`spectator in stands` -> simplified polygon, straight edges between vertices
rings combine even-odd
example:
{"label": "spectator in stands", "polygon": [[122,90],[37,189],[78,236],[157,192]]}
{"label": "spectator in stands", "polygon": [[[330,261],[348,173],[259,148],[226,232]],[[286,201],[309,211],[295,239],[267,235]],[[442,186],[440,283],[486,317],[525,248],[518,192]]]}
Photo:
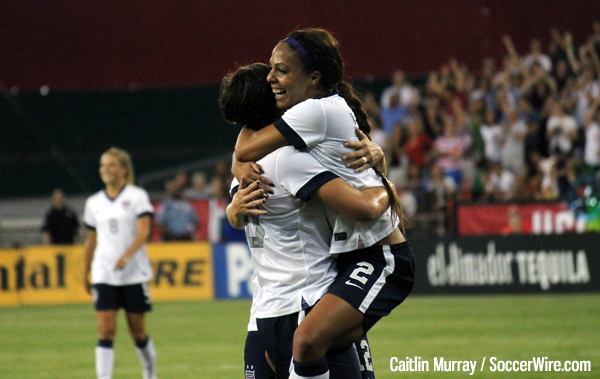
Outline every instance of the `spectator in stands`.
{"label": "spectator in stands", "polygon": [[191,179],[192,183],[191,187],[187,188],[183,191],[183,198],[191,200],[201,200],[208,199],[211,195],[211,191],[207,183],[207,179],[206,174],[202,171],[198,171],[193,173]]}
{"label": "spectator in stands", "polygon": [[157,225],[159,229],[162,241],[191,241],[195,239],[196,232],[199,226],[199,219],[196,211],[192,204],[181,196],[182,190],[179,183],[174,180],[169,180],[165,185],[167,197],[158,207],[157,216]]}
{"label": "spectator in stands", "polygon": [[517,188],[517,179],[514,174],[504,168],[500,162],[491,162],[489,168],[485,173],[483,177],[484,185],[484,198],[491,201],[503,201],[512,200],[515,196],[515,191]]}
{"label": "spectator in stands", "polygon": [[525,136],[524,144],[525,156],[525,160],[527,167],[527,171],[528,175],[532,175],[538,171],[538,163],[534,158],[542,155],[543,138],[540,134],[540,130],[539,123],[535,121],[529,121],[527,124],[527,132]]}
{"label": "spectator in stands", "polygon": [[190,185],[190,181],[189,174],[184,170],[179,170],[175,176],[173,180],[175,184],[175,186],[181,190],[182,191],[186,190]]}
{"label": "spectator in stands", "polygon": [[225,161],[219,161],[215,163],[214,169],[214,173],[210,184],[211,190],[211,197],[219,199],[225,199],[229,202],[229,185],[233,178],[229,168],[230,164]]}
{"label": "spectator in stands", "polygon": [[482,138],[484,146],[484,158],[491,162],[496,163],[501,161],[501,154],[504,135],[504,129],[498,121],[498,112],[492,109],[487,109],[485,112],[484,122],[480,127],[480,134]]}
{"label": "spectator in stands", "polygon": [[408,131],[406,140],[403,145],[405,154],[408,156],[410,164],[415,165],[419,170],[423,169],[428,162],[428,154],[433,143],[430,137],[424,132],[422,120],[419,118],[412,118],[408,123]]}
{"label": "spectator in stands", "polygon": [[52,206],[45,216],[44,223],[42,229],[43,239],[45,244],[52,244],[56,245],[67,244],[69,245],[74,244],[75,240],[79,238],[80,234],[80,225],[77,214],[72,208],[65,204],[65,193],[60,189],[55,189],[52,194]]}
{"label": "spectator in stands", "polygon": [[550,116],[547,122],[546,135],[549,145],[549,154],[557,154],[561,152],[569,154],[572,150],[575,143],[578,137],[578,132],[575,118],[571,115],[566,113],[563,105],[555,101],[551,101],[549,106],[550,108]]}
{"label": "spectator in stands", "polygon": [[518,118],[518,112],[514,109],[508,110],[507,119],[503,127],[504,139],[501,149],[501,161],[503,166],[521,178],[523,178],[526,173],[525,156],[525,149],[524,142],[527,132],[527,127],[524,121]]}
{"label": "spectator in stands", "polygon": [[562,152],[557,155],[553,170],[555,171],[556,183],[557,186],[559,199],[570,202],[576,198],[576,192],[574,184],[575,180],[575,176],[569,154],[565,152]]}
{"label": "spectator in stands", "polygon": [[408,109],[400,105],[399,99],[399,95],[396,93],[392,93],[389,100],[389,106],[381,106],[381,112],[382,126],[383,130],[389,139],[393,135],[394,129],[398,128],[403,128],[406,120],[409,116]]}
{"label": "spectator in stands", "polygon": [[392,97],[396,94],[398,104],[403,108],[410,111],[412,109],[417,106],[419,100],[419,96],[418,92],[407,79],[405,73],[400,70],[396,70],[392,75],[392,85],[386,88],[383,92],[381,98],[381,107],[390,108],[392,107]]}
{"label": "spectator in stands", "polygon": [[587,112],[585,119],[586,135],[585,139],[584,160],[587,170],[587,174],[593,177],[600,168],[600,93],[598,97],[594,98],[592,103]]}
{"label": "spectator in stands", "polygon": [[431,166],[430,170],[423,183],[423,188],[426,194],[426,201],[427,205],[426,208],[430,211],[441,211],[445,210],[448,199],[452,198],[457,190],[457,186],[454,180],[448,176],[444,175],[443,167],[435,161]]}
{"label": "spectator in stands", "polygon": [[530,50],[529,54],[524,57],[523,62],[526,68],[529,70],[534,62],[538,62],[544,70],[548,73],[552,71],[552,62],[549,56],[542,51],[542,46],[540,40],[537,38],[533,38],[530,43]]}
{"label": "spectator in stands", "polygon": [[589,64],[582,65],[582,71],[577,80],[575,85],[576,89],[576,96],[577,98],[574,113],[578,125],[585,125],[586,123],[585,117],[594,99],[600,97],[600,81],[596,79],[595,71],[593,66]]}
{"label": "spectator in stands", "polygon": [[454,180],[456,185],[460,187],[462,183],[464,171],[464,160],[468,145],[468,141],[456,134],[456,127],[455,118],[446,114],[444,117],[444,134],[435,139],[433,147],[433,154],[437,159],[438,163],[443,169],[445,175],[450,177]]}
{"label": "spectator in stands", "polygon": [[548,98],[553,96],[557,92],[556,82],[554,78],[544,71],[539,63],[534,62],[530,71],[524,83],[524,93],[526,94],[534,109],[539,113],[541,112]]}

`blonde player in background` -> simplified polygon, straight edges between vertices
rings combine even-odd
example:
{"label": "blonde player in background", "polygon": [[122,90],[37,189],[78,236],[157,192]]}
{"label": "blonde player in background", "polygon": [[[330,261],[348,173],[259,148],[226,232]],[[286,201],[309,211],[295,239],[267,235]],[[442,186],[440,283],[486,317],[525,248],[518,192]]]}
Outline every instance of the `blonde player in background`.
{"label": "blonde player in background", "polygon": [[117,311],[121,308],[125,309],[130,334],[134,341],[143,369],[143,379],[156,379],[156,354],[153,342],[145,332],[145,313],[151,310],[151,305],[147,283],[152,277],[151,265],[146,251],[145,244],[150,234],[153,209],[146,191],[133,185],[134,179],[134,171],[130,156],[126,151],[112,147],[101,156],[99,173],[106,188],[87,198],[84,214],[84,223],[87,229],[85,244],[85,261],[84,284],[87,291],[93,294],[99,329],[99,340],[96,349],[96,369],[98,379],[111,379],[115,356],[113,345],[116,332]]}

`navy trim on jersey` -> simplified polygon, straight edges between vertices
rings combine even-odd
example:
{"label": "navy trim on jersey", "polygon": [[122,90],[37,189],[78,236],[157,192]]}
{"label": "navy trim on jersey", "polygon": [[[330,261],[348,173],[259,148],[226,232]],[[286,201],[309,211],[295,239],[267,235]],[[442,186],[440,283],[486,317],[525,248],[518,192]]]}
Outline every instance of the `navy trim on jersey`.
{"label": "navy trim on jersey", "polygon": [[129,184],[125,184],[117,194],[114,198],[111,198],[106,191],[106,189],[103,189],[102,191],[109,200],[114,202],[120,195],[125,189],[128,185]]}
{"label": "navy trim on jersey", "polygon": [[307,146],[305,142],[296,131],[291,128],[282,118],[275,121],[274,125],[277,129],[284,137],[294,148],[298,150],[305,149]]}
{"label": "navy trim on jersey", "polygon": [[89,230],[96,231],[96,227],[92,226],[88,224],[84,223],[85,228]]}
{"label": "navy trim on jersey", "polygon": [[239,185],[237,185],[233,187],[230,191],[230,197],[233,198],[233,196],[237,193],[239,189]]}
{"label": "navy trim on jersey", "polygon": [[321,97],[321,98],[325,98],[330,97],[336,95],[340,95],[341,98],[341,96],[338,89],[335,89],[330,92]]}
{"label": "navy trim on jersey", "polygon": [[325,171],[318,174],[311,179],[296,193],[296,197],[304,201],[309,201],[311,193],[319,188],[326,183],[330,181],[339,177],[339,176],[334,173],[330,171]]}
{"label": "navy trim on jersey", "polygon": [[142,213],[137,216],[137,218],[140,218],[146,216],[150,216],[150,218],[153,218],[154,217],[154,213],[150,211],[149,211]]}

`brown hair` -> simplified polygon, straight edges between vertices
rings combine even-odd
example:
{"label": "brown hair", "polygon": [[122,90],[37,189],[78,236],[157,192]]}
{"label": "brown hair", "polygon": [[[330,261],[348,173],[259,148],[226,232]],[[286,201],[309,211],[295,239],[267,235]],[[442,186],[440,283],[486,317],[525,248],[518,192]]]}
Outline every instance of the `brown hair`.
{"label": "brown hair", "polygon": [[[367,115],[353,86],[344,80],[344,62],[340,50],[340,45],[333,35],[326,30],[318,28],[308,28],[290,33],[287,37],[297,41],[304,48],[304,52],[298,52],[293,43],[289,43],[299,56],[299,60],[302,64],[305,72],[319,71],[321,75],[321,84],[331,91],[337,90],[353,112],[360,130],[370,137],[370,128]],[[399,217],[402,230],[404,231],[403,221],[404,217],[400,201],[396,193],[392,188],[383,174],[378,169],[373,168],[381,178],[390,198],[390,205]],[[302,55],[307,53],[310,62]]]}
{"label": "brown hair", "polygon": [[225,120],[233,124],[237,124],[257,130],[272,123],[277,119],[278,115],[275,103],[275,99],[270,85],[266,79],[270,71],[270,67],[261,63],[256,63],[240,67],[233,73],[229,73],[223,78],[220,89],[219,105],[223,116]]}

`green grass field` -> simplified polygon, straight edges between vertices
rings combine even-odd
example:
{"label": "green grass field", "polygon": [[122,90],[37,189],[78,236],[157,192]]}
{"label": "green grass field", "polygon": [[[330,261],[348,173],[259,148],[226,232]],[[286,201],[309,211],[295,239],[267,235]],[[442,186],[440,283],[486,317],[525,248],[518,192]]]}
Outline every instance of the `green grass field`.
{"label": "green grass field", "polygon": [[[473,377],[482,378],[600,378],[600,295],[479,296],[411,297],[388,317],[384,319],[369,333],[375,370],[377,378],[449,378],[470,377],[466,372],[433,372],[433,357],[443,357],[448,360],[476,360],[478,365]],[[148,317],[148,332],[154,338],[158,354],[158,370],[160,379],[243,378],[243,347],[250,302],[237,300],[190,303],[154,303],[154,310]],[[63,378],[95,378],[94,349],[97,339],[94,310],[91,305],[0,308],[0,379]],[[487,362],[483,371],[479,371],[483,357],[488,362],[493,355],[500,360],[529,360],[533,357],[547,357],[552,360],[591,361],[591,372],[491,372]],[[122,315],[118,322],[114,379],[141,378],[141,368]],[[390,357],[404,358],[418,356],[430,363],[430,372],[391,372]]]}

